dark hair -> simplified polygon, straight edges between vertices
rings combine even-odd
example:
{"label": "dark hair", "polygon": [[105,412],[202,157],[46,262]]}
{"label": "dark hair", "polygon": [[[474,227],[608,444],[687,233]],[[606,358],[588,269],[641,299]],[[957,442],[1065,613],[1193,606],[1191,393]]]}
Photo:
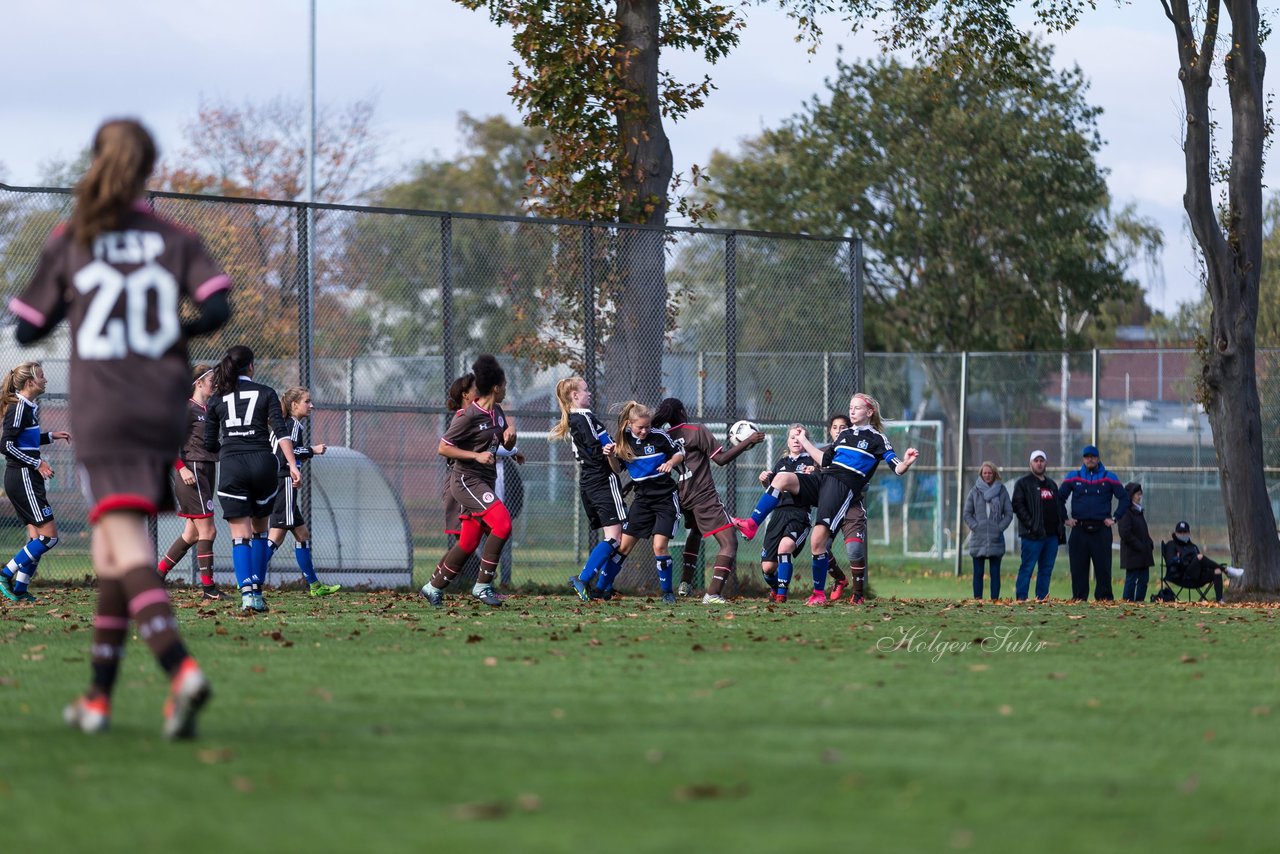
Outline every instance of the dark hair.
{"label": "dark hair", "polygon": [[847,423],[851,423],[847,413],[837,412],[828,417],[826,425],[829,430],[832,425],[837,419],[845,421]]}
{"label": "dark hair", "polygon": [[245,373],[254,363],[254,355],[252,350],[244,345],[235,345],[229,349],[215,369],[214,378],[215,391],[221,395],[232,391],[236,388],[239,376]]}
{"label": "dark hair", "polygon": [[1134,493],[1142,491],[1142,486],[1138,481],[1126,483],[1124,487],[1127,494],[1131,497]]}
{"label": "dark hair", "polygon": [[454,380],[448,390],[446,400],[446,408],[454,412],[462,407],[462,400],[465,393],[475,385],[475,376],[471,373],[466,373]]}
{"label": "dark hair", "polygon": [[663,400],[655,410],[652,419],[652,426],[659,428],[667,426],[674,426],[688,422],[688,417],[683,402],[679,399],[670,397]]}
{"label": "dark hair", "polygon": [[93,159],[89,168],[74,189],[76,206],[71,218],[71,231],[78,242],[87,245],[102,233],[116,229],[134,201],[144,192],[146,182],[156,164],[157,150],[151,135],[138,121],[131,119],[118,119],[106,122],[96,131],[92,149]]}
{"label": "dark hair", "polygon": [[473,362],[472,371],[474,375],[476,392],[480,396],[486,396],[499,386],[505,385],[506,379],[504,370],[492,354],[482,354]]}

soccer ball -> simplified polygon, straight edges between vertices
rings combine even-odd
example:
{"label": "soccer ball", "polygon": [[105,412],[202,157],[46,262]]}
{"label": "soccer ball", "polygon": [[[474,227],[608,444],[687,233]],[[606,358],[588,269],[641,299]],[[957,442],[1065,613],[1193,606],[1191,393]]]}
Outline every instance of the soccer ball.
{"label": "soccer ball", "polygon": [[749,420],[744,419],[736,422],[731,426],[729,433],[730,438],[733,444],[737,444],[743,442],[759,429],[758,425]]}

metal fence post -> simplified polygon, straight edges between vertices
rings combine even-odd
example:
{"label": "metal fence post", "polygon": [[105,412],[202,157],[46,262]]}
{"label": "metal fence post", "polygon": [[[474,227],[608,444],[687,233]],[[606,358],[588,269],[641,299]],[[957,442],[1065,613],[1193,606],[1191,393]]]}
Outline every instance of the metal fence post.
{"label": "metal fence post", "polygon": [[956,471],[957,482],[955,492],[956,505],[954,514],[956,551],[955,558],[955,574],[959,577],[962,573],[963,508],[965,495],[964,472],[967,454],[966,444],[967,416],[968,352],[961,352],[961,364],[959,420],[957,437],[958,447]]}
{"label": "metal fence post", "polygon": [[1100,383],[1100,350],[1095,347],[1092,352],[1092,386],[1091,390],[1092,400],[1091,444],[1097,446],[1099,441],[1100,405],[1099,397]]}
{"label": "metal fence post", "polygon": [[[595,245],[593,228],[586,224],[583,228],[582,243],[582,267],[584,374],[588,386],[593,392],[598,391],[596,355],[597,346],[596,335],[596,294],[594,278],[594,265]],[[580,540],[577,529],[580,524],[579,513],[580,502],[574,502],[575,512],[575,549]],[[599,531],[590,529],[587,537],[588,545],[593,548],[599,540]],[[597,404],[596,411],[604,413],[607,400]],[[580,473],[575,464],[575,475]]]}
{"label": "metal fence post", "polygon": [[[737,417],[737,391],[736,368],[737,344],[737,305],[736,234],[732,232],[726,235],[725,252],[725,296],[726,300],[725,321],[726,360],[725,371],[725,422],[730,426]],[[726,478],[726,505],[731,515],[736,516],[737,486],[737,463],[732,461],[727,465]]]}
{"label": "metal fence post", "polygon": [[452,381],[455,368],[453,317],[452,258],[452,218],[447,214],[440,219],[440,234],[441,240],[440,265],[441,315],[442,322],[441,339],[441,354],[443,366],[443,380],[445,393]]}
{"label": "metal fence post", "polygon": [[[305,204],[297,209],[297,266],[299,385],[310,390],[313,384],[312,370],[314,354],[314,211],[310,205]],[[303,478],[299,492],[299,502],[304,519],[312,517],[312,498],[311,479],[309,475]]]}
{"label": "metal fence post", "polygon": [[863,302],[862,243],[860,239],[854,237],[850,250],[850,274],[849,278],[851,315],[851,376],[852,388],[848,390],[850,396],[854,393],[864,390],[864,366],[865,350]]}

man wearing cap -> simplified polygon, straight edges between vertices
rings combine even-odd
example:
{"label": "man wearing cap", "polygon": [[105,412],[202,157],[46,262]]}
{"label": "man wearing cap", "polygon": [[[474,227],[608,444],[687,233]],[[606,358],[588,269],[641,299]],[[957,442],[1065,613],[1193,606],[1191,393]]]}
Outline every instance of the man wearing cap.
{"label": "man wearing cap", "polygon": [[1204,556],[1197,544],[1192,541],[1189,522],[1179,521],[1175,526],[1172,539],[1163,544],[1163,555],[1166,565],[1166,577],[1179,586],[1199,588],[1209,584],[1213,584],[1216,601],[1221,602],[1223,598],[1223,573],[1237,579],[1244,574],[1242,569],[1223,565]]}
{"label": "man wearing cap", "polygon": [[[1082,451],[1083,465],[1065,478],[1058,491],[1058,499],[1061,510],[1066,516],[1067,499],[1071,499],[1071,513],[1065,524],[1072,529],[1068,543],[1068,552],[1072,582],[1072,600],[1086,601],[1088,597],[1089,568],[1092,563],[1095,580],[1094,599],[1099,600],[1114,600],[1111,577],[1112,561],[1112,525],[1127,513],[1131,502],[1119,479],[1101,464],[1098,448],[1088,444]],[[1117,500],[1115,512],[1111,513],[1113,497]]]}
{"label": "man wearing cap", "polygon": [[1051,577],[1059,547],[1066,539],[1062,513],[1057,498],[1058,485],[1046,475],[1047,457],[1043,450],[1035,450],[1029,457],[1030,473],[1022,477],[1015,483],[1012,498],[1013,511],[1018,521],[1018,531],[1021,542],[1021,562],[1015,582],[1015,596],[1018,601],[1025,601],[1028,596],[1032,571],[1036,570],[1036,600],[1044,600],[1048,597]]}

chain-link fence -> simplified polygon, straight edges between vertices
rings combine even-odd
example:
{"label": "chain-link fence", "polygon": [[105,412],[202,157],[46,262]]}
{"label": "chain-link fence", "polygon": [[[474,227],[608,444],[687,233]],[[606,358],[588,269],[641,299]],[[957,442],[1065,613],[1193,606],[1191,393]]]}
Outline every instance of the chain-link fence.
{"label": "chain-link fence", "polygon": [[[215,360],[231,343],[248,343],[258,355],[259,378],[278,387],[307,385],[316,403],[310,439],[356,450],[373,460],[403,504],[421,582],[445,548],[442,492],[445,473],[436,449],[448,417],[443,391],[482,352],[498,353],[509,375],[506,409],[518,425],[525,464],[503,463],[506,500],[515,517],[513,545],[503,564],[505,581],[559,584],[585,557],[591,538],[578,497],[572,450],[545,437],[558,418],[553,385],[572,373],[591,379],[602,418],[630,398],[653,404],[666,395],[682,398],[691,416],[723,437],[729,423],[746,416],[763,426],[769,441],[714,473],[731,510],[746,513],[758,494],[757,474],[782,453],[787,425],[798,421],[818,431],[832,412],[845,411],[850,393],[862,387],[880,399],[895,447],[917,446],[922,457],[906,478],[879,475],[867,495],[873,555],[956,561],[965,541],[958,510],[984,459],[998,463],[1008,484],[1023,474],[1032,448],[1047,450],[1053,477],[1078,465],[1081,445],[1095,442],[1120,479],[1142,481],[1156,539],[1182,517],[1194,522],[1200,543],[1225,554],[1225,524],[1208,421],[1193,402],[1195,357],[1189,350],[1111,350],[1088,353],[860,354],[860,261],[857,241],[695,229],[652,230],[609,225],[338,206],[318,206],[156,194],[155,210],[198,231],[235,281],[235,316],[226,330],[194,344],[193,358]],[[66,192],[0,187],[0,275],[9,296],[25,286],[47,233],[71,208]],[[49,487],[62,541],[41,572],[49,578],[84,572],[88,562],[58,559],[88,549],[83,504],[66,446],[45,448],[59,476]],[[66,427],[66,329],[35,351],[45,364],[50,386],[40,415],[46,430]],[[1268,350],[1258,357],[1265,435],[1275,437],[1280,415],[1275,403],[1280,354]],[[388,521],[369,517],[356,506],[345,523],[375,538]],[[24,537],[13,515],[4,514],[0,546],[16,549]],[[636,551],[629,562],[634,585],[651,579],[649,552]],[[4,336],[0,348],[5,366],[32,357]],[[316,541],[316,566],[333,564],[333,544]],[[741,576],[753,576],[754,546],[742,544]],[[1269,437],[1266,463],[1280,472],[1280,447]]]}

